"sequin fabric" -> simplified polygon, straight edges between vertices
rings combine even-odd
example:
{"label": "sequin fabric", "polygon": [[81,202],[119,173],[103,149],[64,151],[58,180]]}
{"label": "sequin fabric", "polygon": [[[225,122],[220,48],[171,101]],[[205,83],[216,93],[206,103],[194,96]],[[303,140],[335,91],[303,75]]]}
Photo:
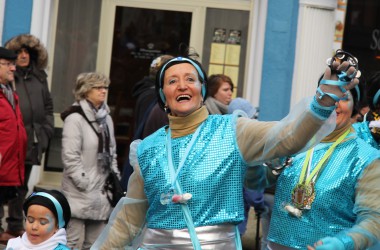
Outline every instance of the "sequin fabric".
{"label": "sequin fabric", "polygon": [[369,125],[368,127],[369,122],[367,121],[363,121],[365,122],[359,122],[355,123],[352,125],[354,128],[358,136],[366,142],[373,147],[377,149],[380,149],[380,145],[375,141],[369,129]]}
{"label": "sequin fabric", "polygon": [[[316,181],[315,188],[316,195],[310,210],[303,210],[303,214],[301,218],[297,218],[289,214],[282,206],[291,203],[291,194],[294,187],[298,182],[305,156],[306,153],[302,153],[294,157],[292,165],[284,170],[277,182],[275,201],[272,214],[268,239],[281,245],[292,247],[298,249],[306,249],[306,245],[312,245],[317,241],[327,236],[333,236],[338,237],[337,234],[345,229],[351,228],[355,223],[356,215],[353,211],[355,203],[355,189],[357,182],[365,168],[376,158],[380,158],[379,151],[371,147],[362,140],[358,138],[354,134],[350,134],[348,140],[339,144],[332,154],[327,164],[322,170]],[[312,163],[312,169],[314,168],[332,143],[320,143],[315,148]]]}
{"label": "sequin fabric", "polygon": [[[190,152],[178,177],[181,186],[184,193],[191,193],[192,197],[188,204],[195,226],[205,226],[223,223],[231,223],[236,224],[243,220],[244,212],[242,192],[243,182],[246,166],[236,143],[236,137],[234,129],[236,122],[232,115],[221,116],[217,115],[210,115],[206,120],[204,126]],[[166,133],[164,127],[142,141],[138,148],[138,158],[144,182],[144,189],[148,199],[149,207],[147,214],[147,224],[149,228],[172,229],[186,228],[183,212],[179,204],[171,203],[162,206],[160,199],[160,195],[169,191],[171,187],[169,170],[167,162],[166,139]],[[177,168],[187,146],[193,134],[172,139],[173,166]]]}

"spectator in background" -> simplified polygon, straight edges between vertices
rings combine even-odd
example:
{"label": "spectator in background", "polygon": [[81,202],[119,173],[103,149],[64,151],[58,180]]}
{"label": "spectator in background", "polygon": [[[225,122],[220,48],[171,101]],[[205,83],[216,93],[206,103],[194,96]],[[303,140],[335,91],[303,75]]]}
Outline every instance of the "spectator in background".
{"label": "spectator in background", "polygon": [[20,107],[27,136],[27,147],[25,163],[25,174],[24,183],[21,187],[17,188],[18,194],[17,198],[10,201],[8,209],[11,213],[12,217],[9,218],[12,222],[9,229],[9,233],[15,236],[19,236],[23,234],[24,230],[23,224],[24,220],[22,208],[28,189],[28,181],[33,165],[40,165],[41,161],[42,155],[46,150],[54,131],[53,102],[48,87],[46,69],[48,61],[48,55],[46,49],[37,37],[29,34],[23,34],[12,38],[6,43],[5,47],[17,53],[15,79],[16,91],[19,97]]}
{"label": "spectator in background", "polygon": [[367,96],[369,108],[369,111],[363,115],[363,122],[358,122],[353,125],[359,137],[360,137],[372,146],[380,150],[380,71],[370,76],[367,81],[368,90],[367,92]]}
{"label": "spectator in background", "polygon": [[[18,55],[13,51],[0,47],[0,244],[6,244],[9,239],[15,237],[14,232],[19,232],[23,230],[22,218],[16,218],[20,215],[16,211],[8,209],[8,216],[6,220],[8,227],[6,233],[1,225],[1,221],[4,216],[4,205],[17,196],[17,188],[24,185],[24,163],[26,151],[26,144],[27,138],[20,109],[20,102],[19,98],[15,93],[12,84],[14,80],[14,73],[16,69],[15,61]],[[20,209],[23,207],[21,203]]]}
{"label": "spectator in background", "polygon": [[[149,71],[149,76],[145,77],[135,85],[134,90],[134,95],[137,99],[135,111],[135,118],[136,122],[134,135],[133,140],[139,139],[143,139],[163,126],[168,124],[168,120],[167,115],[162,109],[160,109],[157,103],[157,99],[155,93],[155,80],[156,74],[158,70],[164,63],[173,58],[173,56],[169,55],[161,55],[153,60],[150,66]],[[123,167],[121,183],[124,190],[127,190],[128,182],[129,178],[133,171],[133,169],[129,162],[129,157],[125,162]]]}
{"label": "spectator in background", "polygon": [[208,97],[205,102],[206,107],[210,114],[228,114],[228,106],[232,99],[232,95],[234,87],[234,85],[230,77],[226,75],[220,74],[212,75],[208,78],[207,85]]}
{"label": "spectator in background", "polygon": [[[154,59],[151,63],[149,69],[149,75],[145,77],[135,84],[132,91],[132,96],[137,99],[134,111],[135,123],[134,129],[135,127],[134,137],[135,137],[141,124],[145,124],[146,119],[145,114],[149,114],[153,107],[157,103],[157,99],[155,93],[155,80],[156,74],[161,65],[165,62],[173,57],[169,55],[161,55]],[[138,134],[136,139],[139,138]]]}
{"label": "spectator in background", "polygon": [[62,139],[62,160],[64,166],[62,184],[62,189],[70,204],[72,204],[72,218],[67,229],[67,245],[72,248],[77,248],[81,236],[84,231],[84,241],[81,249],[89,249],[104,227],[110,215],[112,208],[104,190],[105,181],[111,169],[119,175],[116,158],[116,147],[113,122],[109,112],[109,108],[105,102],[107,92],[110,82],[109,78],[100,73],[92,72],[88,73],[82,73],[78,75],[74,89],[75,103],[60,115],[64,121]]}
{"label": "spectator in background", "polygon": [[368,103],[367,105],[365,105],[360,108],[358,113],[351,118],[352,123],[361,122],[363,121],[364,117],[370,110]]}
{"label": "spectator in background", "polygon": [[227,110],[228,114],[232,114],[234,111],[239,110],[244,111],[249,119],[256,119],[258,116],[258,109],[253,106],[249,101],[243,98],[239,97],[237,97],[230,102]]}

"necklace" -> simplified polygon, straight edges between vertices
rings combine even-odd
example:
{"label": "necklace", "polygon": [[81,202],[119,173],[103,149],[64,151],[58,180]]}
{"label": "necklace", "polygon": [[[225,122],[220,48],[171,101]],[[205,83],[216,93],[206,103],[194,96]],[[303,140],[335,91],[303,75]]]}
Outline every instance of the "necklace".
{"label": "necklace", "polygon": [[185,161],[196,141],[201,130],[202,130],[203,124],[201,124],[197,129],[193,135],[189,143],[186,148],[183,156],[180,160],[178,167],[175,169],[173,161],[172,153],[172,149],[171,128],[168,129],[167,138],[166,143],[167,141],[167,156],[170,176],[171,186],[167,192],[162,193],[160,197],[160,201],[162,205],[166,205],[172,202],[177,203],[185,203],[192,198],[192,194],[188,193],[183,193],[182,188],[178,180],[178,176],[184,166]]}
{"label": "necklace", "polygon": [[285,208],[289,213],[297,217],[302,217],[302,210],[309,210],[315,198],[315,182],[318,174],[331,155],[335,149],[343,140],[349,133],[351,129],[348,129],[336,140],[326,152],[311,173],[309,173],[312,165],[312,157],[314,148],[308,150],[303,165],[299,180],[297,185],[293,188],[292,193],[292,205],[286,205]]}

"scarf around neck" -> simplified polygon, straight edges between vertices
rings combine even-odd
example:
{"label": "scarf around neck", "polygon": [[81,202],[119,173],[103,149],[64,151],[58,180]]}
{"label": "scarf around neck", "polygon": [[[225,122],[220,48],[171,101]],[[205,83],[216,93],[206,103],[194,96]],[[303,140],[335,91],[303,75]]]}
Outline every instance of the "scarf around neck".
{"label": "scarf around neck", "polygon": [[227,114],[228,112],[228,105],[226,105],[222,103],[216,99],[212,97],[207,97],[205,104],[210,114]]}
{"label": "scarf around neck", "polygon": [[333,142],[337,140],[349,127],[351,131],[349,132],[353,132],[354,130],[350,123],[345,126],[339,129],[335,130],[323,139],[322,140],[321,142]]}
{"label": "scarf around neck", "polygon": [[63,228],[61,228],[51,237],[45,241],[39,244],[32,244],[27,237],[26,231],[21,237],[14,238],[9,240],[6,249],[19,250],[51,250],[55,249],[58,245],[59,244],[66,245],[67,241],[66,236],[66,230]]}
{"label": "scarf around neck", "polygon": [[206,120],[209,114],[207,109],[204,105],[202,107],[185,117],[180,117],[169,115],[168,114],[169,122],[169,126],[171,129],[171,134],[172,138],[176,138],[180,137],[194,133],[200,124]]}
{"label": "scarf around neck", "polygon": [[94,113],[96,123],[99,125],[99,133],[97,133],[99,141],[98,148],[98,162],[105,170],[109,168],[110,168],[111,164],[110,143],[110,138],[109,129],[107,123],[107,119],[108,111],[105,104],[104,103],[97,109],[91,102],[87,100],[87,102],[93,111]]}

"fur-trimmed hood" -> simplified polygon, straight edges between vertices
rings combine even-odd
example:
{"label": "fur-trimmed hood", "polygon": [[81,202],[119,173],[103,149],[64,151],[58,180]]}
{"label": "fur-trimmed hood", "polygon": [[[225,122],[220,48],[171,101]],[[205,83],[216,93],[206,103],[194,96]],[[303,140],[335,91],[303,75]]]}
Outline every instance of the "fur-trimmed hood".
{"label": "fur-trimmed hood", "polygon": [[41,70],[43,70],[47,67],[48,59],[48,55],[47,51],[45,47],[40,41],[38,38],[30,34],[23,34],[14,37],[9,40],[5,45],[6,48],[12,50],[16,52],[20,50],[22,47],[27,48],[30,54],[31,61],[34,61],[37,68]]}

